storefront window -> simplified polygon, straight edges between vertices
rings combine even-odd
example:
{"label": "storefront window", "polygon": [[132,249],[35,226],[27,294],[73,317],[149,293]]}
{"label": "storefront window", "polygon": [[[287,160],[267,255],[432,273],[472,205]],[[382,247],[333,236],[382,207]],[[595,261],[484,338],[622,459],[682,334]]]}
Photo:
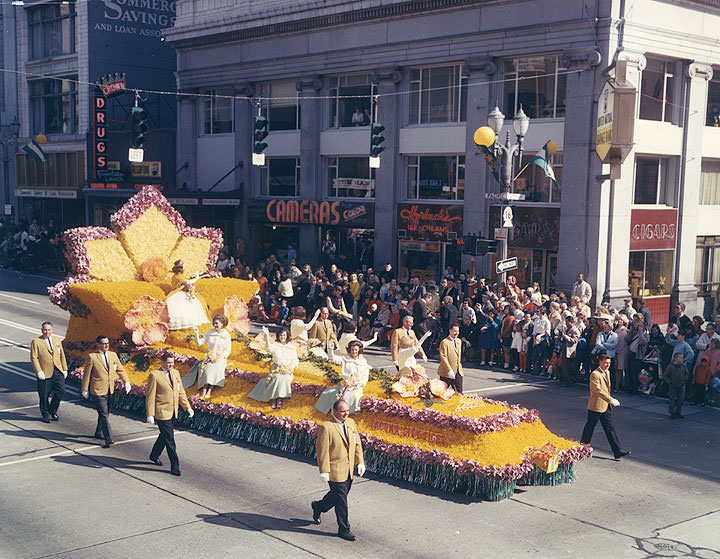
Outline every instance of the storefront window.
{"label": "storefront window", "polygon": [[293,80],[284,80],[262,85],[259,89],[258,95],[261,99],[262,113],[268,120],[268,127],[270,131],[293,130],[298,130],[300,127],[300,111],[298,94],[296,88],[296,82]]}
{"label": "storefront window", "polygon": [[466,120],[467,77],[462,74],[462,65],[454,66],[448,66],[414,69],[410,71],[410,107],[409,124],[415,124],[461,122]]}
{"label": "storefront window", "polygon": [[274,254],[280,263],[287,266],[287,257],[290,245],[296,250],[298,261],[302,261],[301,247],[299,245],[299,228],[296,226],[263,224],[261,225],[255,225],[253,229],[254,252],[256,260],[262,260]]}
{"label": "storefront window", "polygon": [[713,79],[709,83],[707,109],[707,118],[706,122],[707,126],[720,127],[720,71],[716,68],[714,71]]}
{"label": "storefront window", "polygon": [[675,63],[647,58],[647,66],[642,72],[639,112],[640,119],[668,122],[672,121],[672,107],[674,102],[674,71]]}
{"label": "storefront window", "polygon": [[328,161],[328,192],[331,197],[373,198],[375,194],[375,169],[369,169],[369,157],[330,157]]}
{"label": "storefront window", "polygon": [[720,283],[720,236],[705,236],[701,237],[697,237],[696,251],[695,282],[698,289],[699,293],[704,294],[715,293]]}
{"label": "storefront window", "polygon": [[421,282],[427,281],[434,282],[439,275],[442,269],[442,244],[413,241],[400,241],[399,246],[399,277],[400,281],[405,282],[409,281],[411,277],[418,277]]}
{"label": "storefront window", "polygon": [[332,261],[345,270],[354,270],[359,269],[364,270],[373,265],[374,257],[374,239],[375,233],[374,229],[356,228],[346,228],[322,228],[322,239],[330,239],[334,245],[336,250]]}
{"label": "storefront window", "polygon": [[261,175],[262,195],[271,196],[285,196],[289,197],[298,196],[300,175],[299,158],[267,158],[267,165],[261,168]]}
{"label": "storefront window", "polygon": [[332,78],[330,92],[330,121],[329,126],[332,128],[358,126],[368,126],[372,119],[372,97],[375,91],[375,86],[371,82],[371,74],[357,74]]}
{"label": "storefront window", "polygon": [[526,168],[515,181],[512,187],[512,191],[516,193],[521,193],[525,195],[525,201],[552,203],[557,203],[561,202],[561,191],[563,162],[562,153],[559,152],[549,156],[549,161],[556,179],[557,185],[552,181],[539,166],[530,163],[531,159],[535,156],[536,153],[524,154],[522,158],[520,169]]}
{"label": "storefront window", "polygon": [[77,131],[78,121],[77,98],[77,74],[54,79],[34,80],[29,82],[30,88],[30,102],[33,134],[39,133],[52,134],[72,134]]}
{"label": "storefront window", "polygon": [[458,200],[464,199],[464,188],[465,156],[411,156],[408,161],[408,199],[435,199]]}
{"label": "storefront window", "polygon": [[233,100],[231,90],[211,90],[206,93],[210,96],[203,98],[203,134],[224,134],[233,132]]}
{"label": "storefront window", "polygon": [[674,188],[670,187],[671,163],[674,161],[669,158],[649,157],[636,157],[636,167],[634,191],[634,204],[641,204],[664,205],[673,206],[674,198]]}
{"label": "storefront window", "polygon": [[522,106],[523,111],[532,119],[565,117],[565,106],[566,76],[560,67],[560,57],[556,55],[548,55],[519,58],[505,61],[504,67],[505,77],[504,88],[505,110],[511,119]]}
{"label": "storefront window", "polygon": [[673,281],[673,263],[674,251],[635,251],[630,253],[629,270],[629,287],[632,296],[636,298],[670,295]]}
{"label": "storefront window", "polygon": [[699,203],[702,205],[720,205],[720,160],[713,160],[703,159],[701,169],[701,177]]}

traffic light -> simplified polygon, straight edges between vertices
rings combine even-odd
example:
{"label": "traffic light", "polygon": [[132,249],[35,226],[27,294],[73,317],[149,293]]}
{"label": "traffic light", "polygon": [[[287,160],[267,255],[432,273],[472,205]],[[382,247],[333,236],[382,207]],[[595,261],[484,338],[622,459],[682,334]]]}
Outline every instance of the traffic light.
{"label": "traffic light", "polygon": [[475,245],[475,255],[482,256],[490,253],[492,254],[497,253],[497,241],[493,240],[478,238]]}
{"label": "traffic light", "polygon": [[463,238],[463,254],[475,255],[477,235],[465,235]]}
{"label": "traffic light", "polygon": [[264,140],[268,135],[268,122],[266,117],[256,115],[254,125],[254,132],[253,153],[260,154],[269,146]]}
{"label": "traffic light", "polygon": [[144,108],[136,106],[131,108],[131,127],[132,143],[134,148],[142,148],[145,140],[145,136],[148,130],[147,118],[147,114]]}
{"label": "traffic light", "polygon": [[370,154],[371,157],[379,157],[380,153],[385,150],[382,146],[383,141],[384,143],[385,138],[382,134],[385,128],[382,124],[378,123],[373,123],[371,126],[371,131]]}

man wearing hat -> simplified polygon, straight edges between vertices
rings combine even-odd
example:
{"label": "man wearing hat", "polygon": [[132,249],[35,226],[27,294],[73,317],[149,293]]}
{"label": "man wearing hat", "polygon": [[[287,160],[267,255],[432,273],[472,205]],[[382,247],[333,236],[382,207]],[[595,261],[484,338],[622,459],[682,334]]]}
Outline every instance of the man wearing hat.
{"label": "man wearing hat", "polygon": [[611,397],[610,392],[611,383],[609,370],[611,359],[605,352],[597,354],[599,365],[590,375],[590,395],[587,407],[588,411],[586,423],[582,434],[581,443],[590,444],[594,429],[598,421],[600,421],[616,460],[629,454],[629,451],[622,450],[612,422],[612,409],[619,406],[620,402],[616,399]]}
{"label": "man wearing hat", "polygon": [[637,312],[633,306],[633,301],[632,297],[626,297],[624,300],[624,307],[618,313],[623,314],[627,317],[629,322],[631,322],[633,317]]}

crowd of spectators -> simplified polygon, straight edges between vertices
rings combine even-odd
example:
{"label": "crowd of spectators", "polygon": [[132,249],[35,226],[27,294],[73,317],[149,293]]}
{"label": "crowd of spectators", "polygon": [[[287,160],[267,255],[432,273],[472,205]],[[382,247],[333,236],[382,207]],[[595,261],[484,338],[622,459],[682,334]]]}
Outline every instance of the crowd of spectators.
{"label": "crowd of spectators", "polygon": [[5,268],[34,272],[41,270],[56,270],[65,271],[65,265],[62,256],[62,232],[56,226],[53,219],[49,219],[46,223],[40,224],[36,218],[30,221],[24,217],[16,223],[13,217],[8,218],[3,216],[0,220],[0,264]]}

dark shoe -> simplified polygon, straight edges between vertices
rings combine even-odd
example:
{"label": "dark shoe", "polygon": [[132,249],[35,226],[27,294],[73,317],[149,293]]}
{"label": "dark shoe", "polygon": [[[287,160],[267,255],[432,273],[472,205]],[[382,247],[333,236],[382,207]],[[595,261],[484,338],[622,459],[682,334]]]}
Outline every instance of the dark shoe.
{"label": "dark shoe", "polygon": [[630,454],[630,451],[621,451],[616,455],[614,456],[615,460],[619,460],[621,458]]}
{"label": "dark shoe", "polygon": [[172,475],[177,476],[181,476],[181,473],[179,469],[171,469],[170,472]]}
{"label": "dark shoe", "polygon": [[109,448],[113,443],[113,441],[111,440],[106,440],[104,444],[103,443],[102,448]]}
{"label": "dark shoe", "polygon": [[51,421],[49,417],[42,417],[42,422],[46,423],[50,423]]}
{"label": "dark shoe", "polygon": [[313,513],[313,522],[318,525],[321,524],[321,512],[317,507],[318,503],[317,501],[313,501],[311,502],[311,506]]}
{"label": "dark shoe", "polygon": [[163,464],[159,458],[154,458],[151,456],[150,455],[149,459],[152,463],[158,466],[162,466]]}
{"label": "dark shoe", "polygon": [[338,535],[341,538],[348,541],[356,541],[356,536],[350,531],[346,531],[348,532],[339,532]]}
{"label": "dark shoe", "polygon": [[51,420],[56,422],[59,421],[59,418],[57,414],[52,414],[51,416]]}

